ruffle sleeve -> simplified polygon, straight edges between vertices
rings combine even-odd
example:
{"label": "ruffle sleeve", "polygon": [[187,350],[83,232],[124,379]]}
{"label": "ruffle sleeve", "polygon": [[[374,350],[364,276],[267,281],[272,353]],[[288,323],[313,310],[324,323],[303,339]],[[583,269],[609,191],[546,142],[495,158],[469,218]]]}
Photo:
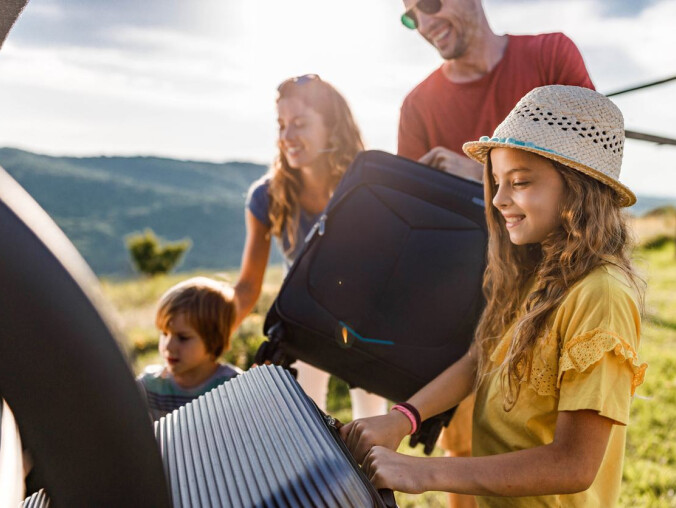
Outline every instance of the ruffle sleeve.
{"label": "ruffle sleeve", "polygon": [[606,354],[611,354],[617,362],[622,363],[626,362],[632,372],[631,389],[631,396],[635,393],[636,388],[643,383],[647,364],[640,361],[637,353],[631,345],[614,333],[600,329],[596,329],[574,338],[565,344],[559,362],[559,370],[557,382],[557,387],[560,387],[562,378],[566,371],[575,370],[579,372],[583,372],[600,362]]}
{"label": "ruffle sleeve", "polygon": [[642,382],[647,365],[639,361],[634,350],[619,338],[603,330],[583,336],[564,352],[560,362],[558,411],[593,410],[618,424],[625,425],[629,422],[631,396],[636,388]]}
{"label": "ruffle sleeve", "polygon": [[557,337],[559,353],[556,375],[556,388],[559,393],[558,411],[592,409],[622,425],[628,422],[631,399],[637,387],[643,382],[647,365],[640,360],[637,351],[639,343],[641,326],[636,294],[622,273],[611,267],[603,267],[589,276],[570,293],[559,310],[553,328]]}

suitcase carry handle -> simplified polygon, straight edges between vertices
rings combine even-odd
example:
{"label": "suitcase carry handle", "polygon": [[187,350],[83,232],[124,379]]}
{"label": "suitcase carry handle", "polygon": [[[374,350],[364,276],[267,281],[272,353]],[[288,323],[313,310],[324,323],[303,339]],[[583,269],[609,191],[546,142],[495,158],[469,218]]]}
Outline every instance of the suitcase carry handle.
{"label": "suitcase carry handle", "polygon": [[419,431],[412,435],[409,440],[409,445],[414,449],[419,443],[423,444],[425,454],[430,455],[433,451],[443,427],[447,427],[455,411],[455,407],[445,412],[427,419],[422,423]]}
{"label": "suitcase carry handle", "polygon": [[394,494],[391,489],[379,489],[378,491],[384,503],[387,508],[398,508]]}
{"label": "suitcase carry handle", "polygon": [[263,365],[269,363],[280,366],[287,370],[297,379],[297,369],[291,367],[291,364],[297,360],[286,353],[283,342],[283,337],[284,331],[282,322],[278,321],[267,330],[268,339],[261,344],[256,352],[254,359],[254,363],[258,365]]}

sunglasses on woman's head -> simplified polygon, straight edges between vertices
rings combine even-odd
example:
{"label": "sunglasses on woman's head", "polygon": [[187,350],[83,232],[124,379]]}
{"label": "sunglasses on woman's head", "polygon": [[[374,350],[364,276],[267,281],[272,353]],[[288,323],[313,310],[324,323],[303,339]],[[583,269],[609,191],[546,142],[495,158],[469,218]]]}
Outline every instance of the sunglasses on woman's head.
{"label": "sunglasses on woman's head", "polygon": [[413,7],[405,12],[401,17],[401,21],[404,26],[412,30],[418,28],[418,20],[414,10],[415,8],[428,15],[433,15],[439,12],[442,4],[440,0],[419,0]]}
{"label": "sunglasses on woman's head", "polygon": [[318,74],[306,74],[299,76],[289,78],[284,81],[277,87],[277,92],[281,91],[284,86],[291,83],[298,85],[302,85],[311,81],[316,81],[314,80],[322,81]]}

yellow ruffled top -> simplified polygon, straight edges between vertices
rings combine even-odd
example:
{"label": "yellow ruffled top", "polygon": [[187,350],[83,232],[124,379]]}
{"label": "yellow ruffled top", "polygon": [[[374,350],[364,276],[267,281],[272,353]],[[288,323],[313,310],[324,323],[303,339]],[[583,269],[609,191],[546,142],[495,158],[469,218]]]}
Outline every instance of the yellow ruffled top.
{"label": "yellow ruffled top", "polygon": [[625,426],[628,422],[631,397],[643,381],[647,365],[640,361],[637,353],[640,336],[640,317],[635,292],[621,272],[611,265],[596,269],[572,288],[548,321],[547,330],[534,349],[531,370],[514,408],[508,412],[504,411],[499,369],[509,348],[513,334],[513,326],[509,328],[496,347],[491,357],[494,369],[477,391],[473,423],[473,455],[478,456],[491,455],[544,445],[553,442],[558,412],[591,409],[614,421],[605,456],[594,483],[587,491],[572,495],[507,498],[478,497],[480,506],[614,506],[619,496],[625,440]]}
{"label": "yellow ruffled top", "polygon": [[600,361],[606,353],[610,352],[614,353],[616,361],[622,363],[627,362],[633,373],[631,388],[631,395],[634,395],[636,388],[643,383],[647,364],[640,361],[634,347],[622,338],[613,332],[601,329],[594,329],[567,342],[561,354],[558,368],[557,387],[560,387],[561,378],[565,372],[574,369],[580,372],[584,372],[590,367]]}

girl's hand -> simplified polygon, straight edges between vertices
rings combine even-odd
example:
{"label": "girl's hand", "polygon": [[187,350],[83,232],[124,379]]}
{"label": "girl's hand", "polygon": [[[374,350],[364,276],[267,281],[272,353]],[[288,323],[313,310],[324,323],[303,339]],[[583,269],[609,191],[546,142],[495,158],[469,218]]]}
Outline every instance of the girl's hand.
{"label": "girl's hand", "polygon": [[398,411],[392,411],[386,415],[355,420],[345,425],[340,428],[340,435],[357,462],[361,464],[369,451],[374,446],[383,446],[392,450],[396,450],[401,441],[411,431],[411,424],[407,417]]}
{"label": "girl's hand", "polygon": [[421,480],[424,476],[421,459],[398,453],[380,446],[374,446],[367,455],[362,466],[364,472],[376,489],[388,488],[396,491],[414,494],[418,494],[427,490]]}

